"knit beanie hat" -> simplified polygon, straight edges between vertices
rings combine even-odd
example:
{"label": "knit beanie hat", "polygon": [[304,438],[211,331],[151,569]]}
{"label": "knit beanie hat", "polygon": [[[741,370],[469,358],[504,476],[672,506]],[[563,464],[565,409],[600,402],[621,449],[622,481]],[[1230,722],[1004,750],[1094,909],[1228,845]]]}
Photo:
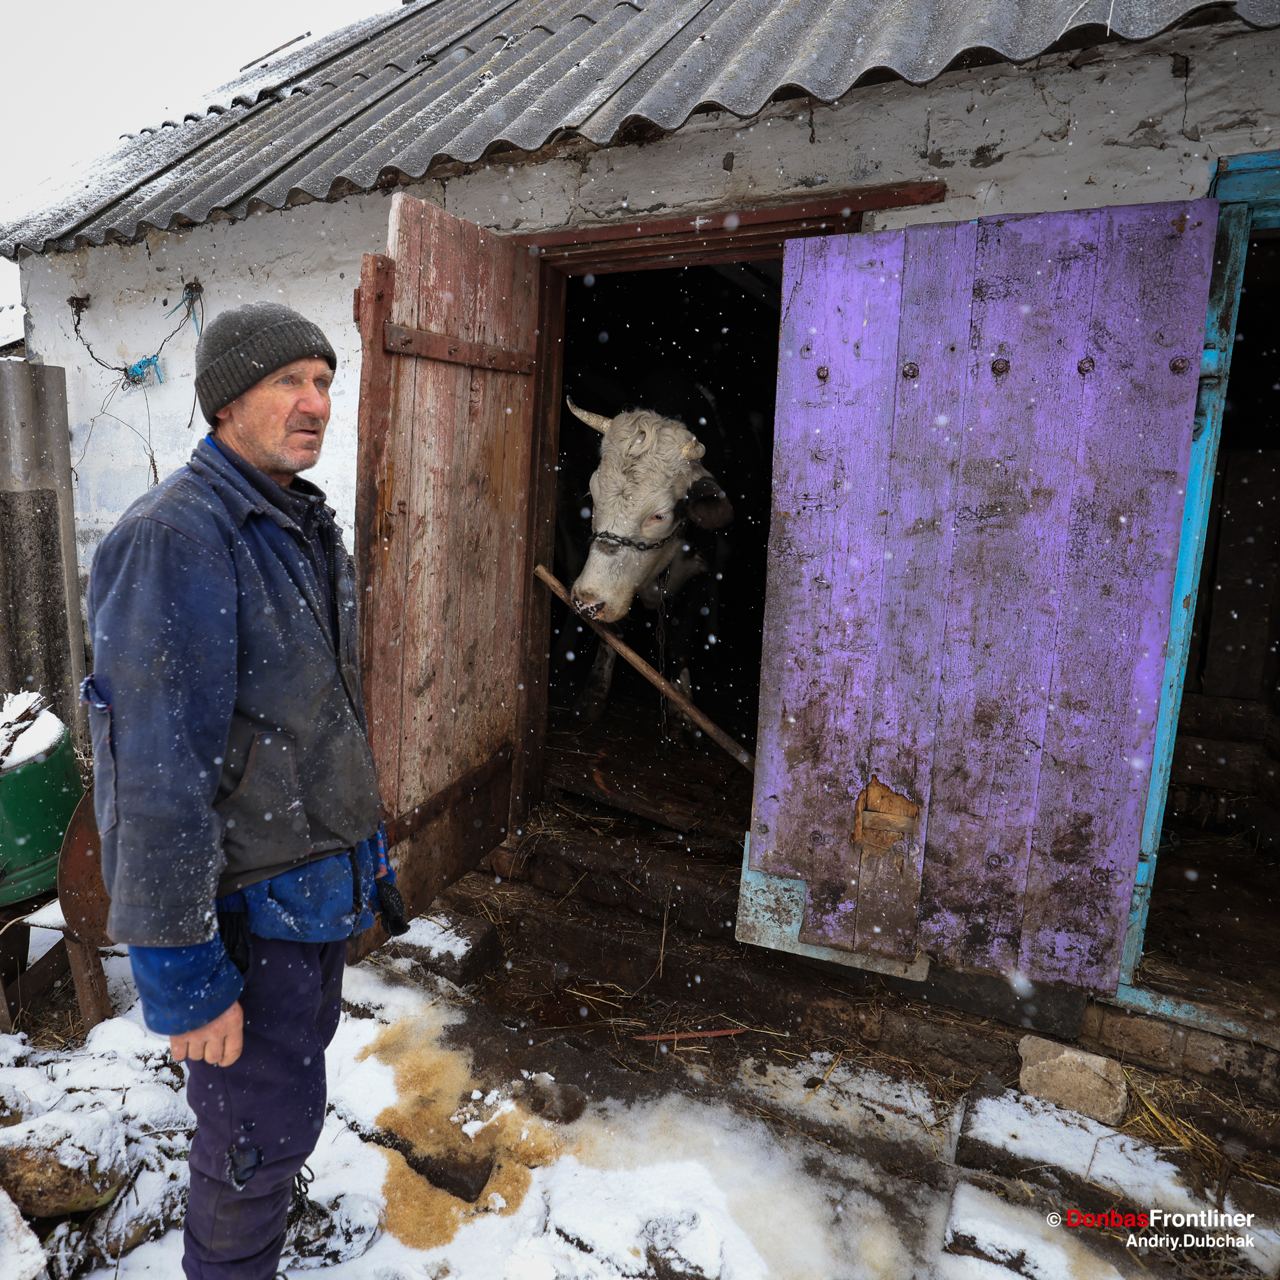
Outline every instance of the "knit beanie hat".
{"label": "knit beanie hat", "polygon": [[326,360],[331,369],[336,369],[336,356],[324,333],[312,322],[281,304],[257,301],[221,313],[206,325],[197,345],[195,386],[203,416],[212,425],[216,425],[216,413],[271,373],[285,365],[301,359],[314,358]]}

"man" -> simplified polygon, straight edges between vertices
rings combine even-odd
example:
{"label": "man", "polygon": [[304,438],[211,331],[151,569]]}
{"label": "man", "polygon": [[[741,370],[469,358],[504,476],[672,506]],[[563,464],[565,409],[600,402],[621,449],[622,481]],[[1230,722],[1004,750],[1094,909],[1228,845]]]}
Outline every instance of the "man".
{"label": "man", "polygon": [[[198,1120],[191,1152],[184,1271],[190,1278],[252,1280],[276,1275],[297,1175],[317,1141],[325,1109],[324,1053],[338,1022],[346,938],[372,925],[375,890],[389,887],[374,767],[366,736],[357,658],[353,569],[321,490],[298,476],[320,459],[337,357],[320,328],[284,306],[259,302],[224,312],[207,325],[196,350],[196,392],[211,431],[184,466],[133,504],[97,550],[87,596],[96,672],[84,683],[94,741],[95,798],[112,939],[127,943],[147,1025],[169,1037],[174,1058],[189,1063],[188,1100]],[[399,932],[398,895],[384,891],[385,924]]]}

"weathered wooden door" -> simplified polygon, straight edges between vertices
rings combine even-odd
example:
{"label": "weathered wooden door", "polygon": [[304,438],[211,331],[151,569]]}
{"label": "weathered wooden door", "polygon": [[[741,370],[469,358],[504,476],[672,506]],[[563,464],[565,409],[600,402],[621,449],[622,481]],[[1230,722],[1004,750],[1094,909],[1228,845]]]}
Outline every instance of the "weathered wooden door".
{"label": "weathered wooden door", "polygon": [[1102,991],[1115,990],[1149,781],[1218,216],[1213,200],[977,221],[788,243],[786,256],[757,776],[738,935],[748,940],[919,975],[924,956],[950,968],[1021,975]]}
{"label": "weathered wooden door", "polygon": [[356,305],[363,342],[356,543],[361,587],[362,667],[373,748],[393,839],[405,840],[396,857],[400,886],[411,909],[422,910],[439,891],[503,841],[507,824],[517,726],[521,622],[531,575],[528,533],[538,266],[526,248],[399,193],[392,199],[388,256],[366,256]]}

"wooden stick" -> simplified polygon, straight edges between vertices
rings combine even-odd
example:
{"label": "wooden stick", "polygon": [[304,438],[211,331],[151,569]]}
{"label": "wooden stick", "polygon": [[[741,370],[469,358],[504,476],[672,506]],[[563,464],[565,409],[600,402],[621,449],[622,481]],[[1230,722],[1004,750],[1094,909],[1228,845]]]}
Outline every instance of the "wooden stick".
{"label": "wooden stick", "polygon": [[701,1031],[697,1030],[668,1033],[657,1033],[632,1036],[632,1040],[640,1042],[676,1041],[734,1036],[746,1033],[748,1028],[732,1028]]}
{"label": "wooden stick", "polygon": [[574,608],[568,591],[548,569],[539,563],[533,572],[571,611],[577,617],[588,623],[597,634],[628,663],[675,705],[719,746],[748,771],[754,773],[754,757],[698,709],[677,687],[667,680],[609,628],[581,614]]}

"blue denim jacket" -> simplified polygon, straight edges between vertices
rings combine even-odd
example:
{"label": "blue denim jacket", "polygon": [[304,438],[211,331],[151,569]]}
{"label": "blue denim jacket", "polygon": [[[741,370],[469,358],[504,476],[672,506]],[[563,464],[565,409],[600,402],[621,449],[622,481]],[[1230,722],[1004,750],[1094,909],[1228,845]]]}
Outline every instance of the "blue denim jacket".
{"label": "blue denim jacket", "polygon": [[343,940],[371,924],[370,901],[379,861],[377,796],[359,686],[353,570],[320,491],[302,480],[287,491],[207,436],[188,463],[134,504],[98,549],[87,595],[96,669],[84,686],[94,741],[95,799],[113,939],[128,943],[146,1022],[154,1030],[171,1035],[196,1028],[230,1007],[243,983],[217,932],[218,913],[244,911],[251,935],[307,942]]}
{"label": "blue denim jacket", "polygon": [[374,832],[380,816],[374,765],[366,736],[358,663],[354,571],[320,491],[301,479],[288,491],[205,439],[189,462],[133,504],[96,551],[87,597],[96,670],[84,684],[94,748],[95,808],[110,906],[107,931],[116,941],[143,946],[184,946],[208,940],[214,931],[214,899],[331,853],[346,853]]}
{"label": "blue denim jacket", "polygon": [[[360,842],[353,851],[311,862],[217,899],[217,913],[247,912],[247,931],[259,937],[306,942],[339,941],[355,935],[372,926],[376,911],[375,878],[381,870],[394,884],[394,872],[386,861],[385,845],[376,838]],[[147,1027],[159,1034],[174,1035],[202,1026],[231,1006],[243,990],[243,977],[230,958],[217,932],[209,941],[183,946],[129,946],[130,960]]]}

